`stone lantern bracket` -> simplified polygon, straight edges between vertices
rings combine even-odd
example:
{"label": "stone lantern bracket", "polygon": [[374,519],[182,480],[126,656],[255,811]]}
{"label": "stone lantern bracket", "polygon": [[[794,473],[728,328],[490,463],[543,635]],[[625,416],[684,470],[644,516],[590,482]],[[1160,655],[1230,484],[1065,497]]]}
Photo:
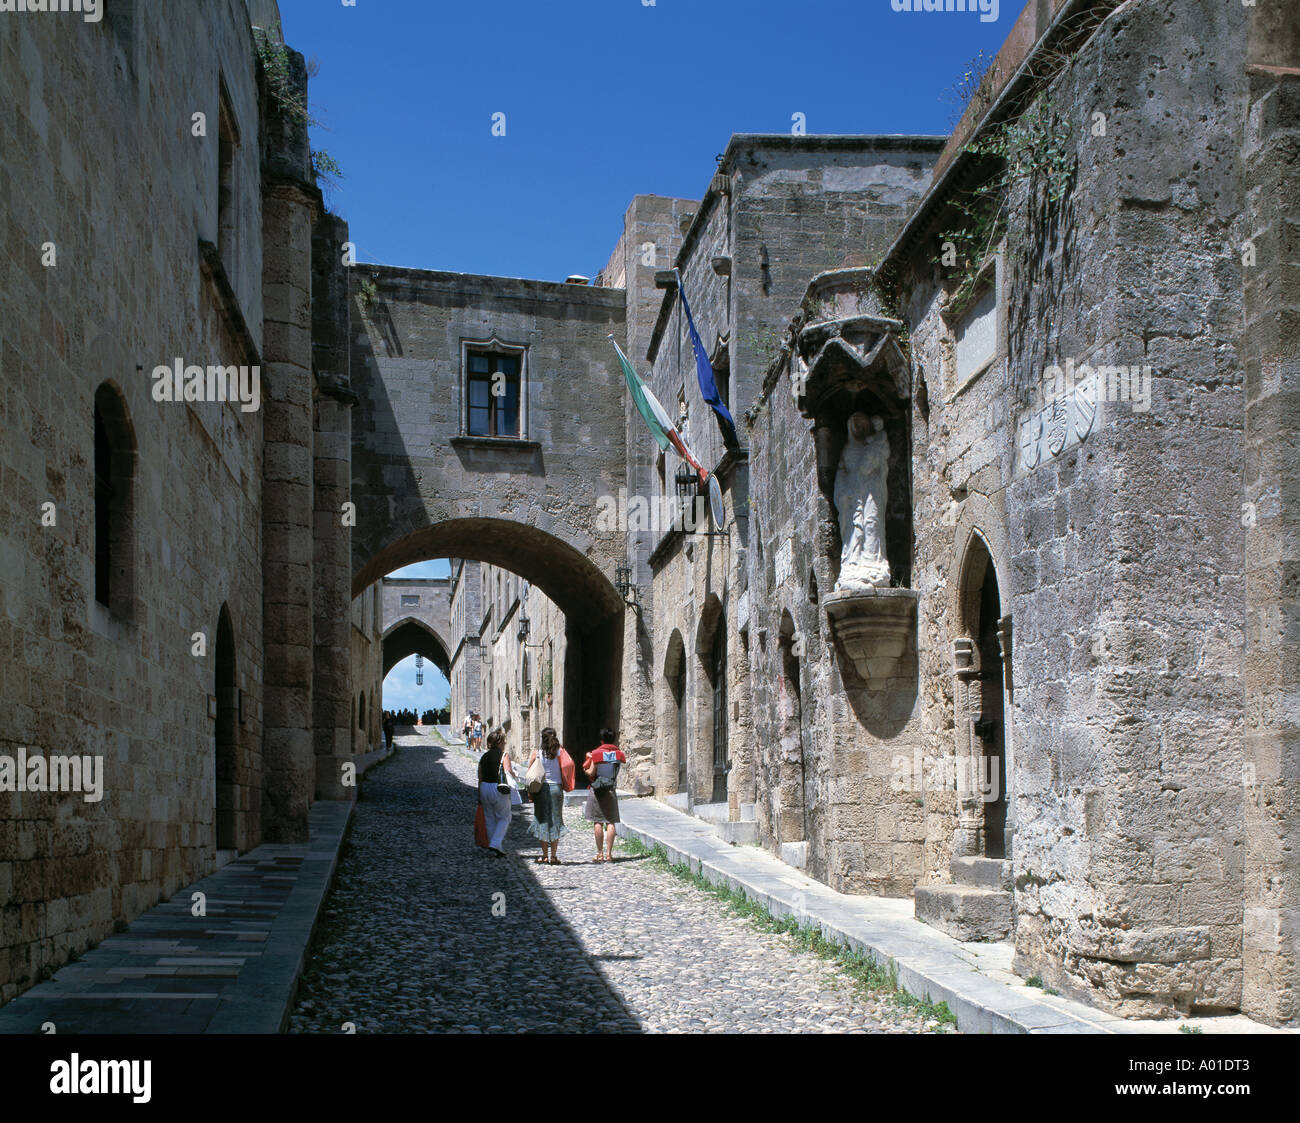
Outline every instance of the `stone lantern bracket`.
{"label": "stone lantern bracket", "polygon": [[883,686],[887,680],[901,677],[908,659],[916,655],[917,613],[919,594],[916,590],[901,588],[879,588],[860,591],[844,590],[831,593],[823,599],[830,629],[841,656],[850,662],[861,679],[874,687]]}

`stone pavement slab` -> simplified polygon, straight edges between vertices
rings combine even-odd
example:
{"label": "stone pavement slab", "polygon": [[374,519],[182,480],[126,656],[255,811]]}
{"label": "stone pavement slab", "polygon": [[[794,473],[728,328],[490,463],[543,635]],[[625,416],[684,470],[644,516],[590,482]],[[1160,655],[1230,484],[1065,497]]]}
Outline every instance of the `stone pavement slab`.
{"label": "stone pavement slab", "polygon": [[[308,844],[259,846],[135,919],[124,932],[111,935],[80,958],[0,1008],[0,1033],[39,1033],[48,1022],[60,1033],[277,1033],[283,1026],[353,806],[352,801],[319,801],[310,808]],[[192,915],[193,893],[205,893],[206,916]]]}
{"label": "stone pavement slab", "polygon": [[1189,1024],[1211,1033],[1279,1032],[1243,1017],[1204,1017],[1163,1021],[1124,1019],[1076,1001],[1028,986],[1011,972],[1013,949],[1009,943],[963,943],[915,919],[912,900],[841,894],[756,847],[735,847],[721,840],[706,823],[652,798],[634,798],[620,794],[620,837],[633,837],[647,847],[662,846],[671,862],[686,865],[709,881],[745,894],[777,918],[793,917],[801,924],[818,927],[826,938],[869,955],[882,967],[896,971],[899,985],[913,995],[947,1003],[962,1031],[996,1033],[1172,1033]]}

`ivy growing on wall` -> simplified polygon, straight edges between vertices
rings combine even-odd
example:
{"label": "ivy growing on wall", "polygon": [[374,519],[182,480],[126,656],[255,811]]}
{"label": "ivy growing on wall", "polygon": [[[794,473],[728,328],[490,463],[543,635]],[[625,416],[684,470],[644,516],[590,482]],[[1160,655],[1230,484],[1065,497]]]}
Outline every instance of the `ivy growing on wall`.
{"label": "ivy growing on wall", "polygon": [[1019,116],[999,123],[968,145],[968,153],[991,160],[998,170],[977,186],[954,194],[949,201],[956,221],[939,233],[939,248],[932,260],[948,270],[956,285],[950,300],[950,311],[960,312],[973,296],[983,265],[1007,231],[1009,200],[1022,189],[1050,209],[1064,201],[1074,181],[1076,161],[1073,131],[1069,120],[1061,113],[1047,92],[1043,92]]}

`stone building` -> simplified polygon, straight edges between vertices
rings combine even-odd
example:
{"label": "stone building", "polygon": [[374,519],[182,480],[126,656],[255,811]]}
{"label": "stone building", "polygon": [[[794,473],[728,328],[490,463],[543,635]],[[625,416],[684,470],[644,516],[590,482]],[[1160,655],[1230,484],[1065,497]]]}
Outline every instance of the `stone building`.
{"label": "stone building", "polygon": [[[311,800],[348,798],[340,768],[353,751],[348,631],[349,541],[344,519],[350,452],[343,224],[324,211],[307,140],[305,63],[279,43],[277,8],[264,0],[218,0],[208,5],[157,5],[145,20],[135,4],[108,4],[98,24],[60,13],[9,14],[0,19],[0,145],[5,237],[0,259],[4,322],[0,367],[4,480],[0,525],[0,758],[8,767],[0,797],[0,1000],[6,999],[139,913],[259,842],[304,838]],[[15,760],[70,754],[102,762],[102,798],[87,802],[79,792],[14,791]],[[65,91],[91,88],[97,97],[69,99]]]}
{"label": "stone building", "polygon": [[385,613],[384,599],[387,592],[387,582],[376,582],[351,601],[350,662],[353,693],[351,754],[364,754],[379,748],[382,738],[382,687],[390,644],[385,643],[389,619]]}
{"label": "stone building", "polygon": [[[749,409],[750,631],[767,642],[749,647],[766,843],[779,849],[805,820],[808,871],[843,888],[916,896],[917,915],[964,938],[1013,939],[1019,971],[1128,1015],[1236,1009],[1277,1024],[1297,1020],[1296,725],[1285,704],[1295,685],[1294,591],[1285,592],[1294,552],[1296,338],[1291,307],[1296,189],[1280,170],[1294,156],[1299,28],[1278,7],[1047,2],[1027,5],[939,162],[923,197],[869,271],[838,269],[813,278]],[[850,415],[880,416],[890,452],[881,522],[892,588],[839,589],[844,530],[834,496]],[[1133,57],[1178,61],[1166,67],[1122,66]]]}
{"label": "stone building", "polygon": [[487,729],[501,728],[506,732],[508,749],[515,759],[526,760],[530,750],[538,744],[541,728],[561,726],[565,707],[566,618],[558,605],[513,572],[493,565],[456,559],[452,563],[451,617],[455,650],[449,676],[453,729],[458,729],[466,714],[478,710]]}

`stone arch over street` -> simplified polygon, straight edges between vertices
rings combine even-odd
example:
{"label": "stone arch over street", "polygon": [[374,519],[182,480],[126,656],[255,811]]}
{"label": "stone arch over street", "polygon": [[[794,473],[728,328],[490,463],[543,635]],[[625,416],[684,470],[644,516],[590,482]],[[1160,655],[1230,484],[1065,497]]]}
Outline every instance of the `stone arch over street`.
{"label": "stone arch over street", "polygon": [[[627,484],[624,380],[608,336],[626,342],[626,304],[622,291],[596,287],[360,264],[353,272],[351,378],[353,392],[351,490],[357,520],[351,532],[353,597],[387,573],[420,561],[450,557],[507,569],[544,592],[565,615],[563,736],[568,742],[594,745],[601,726],[619,727],[623,662],[624,604],[613,583],[617,568],[627,557],[622,528],[598,526],[601,496],[616,497]],[[509,357],[512,406],[483,429],[471,391],[480,359],[487,357],[489,372],[504,355]]]}
{"label": "stone arch over street", "polygon": [[[565,633],[563,738],[575,745],[596,745],[601,726],[619,727],[623,652],[623,601],[604,572],[574,547],[535,527],[500,519],[461,518],[426,527],[384,545],[354,576],[354,591],[364,590],[377,576],[414,563],[445,557],[490,564],[515,573],[550,598],[565,614]],[[384,639],[384,674],[403,657],[418,650],[442,669],[450,665],[450,648],[430,625],[409,617],[398,620]]]}
{"label": "stone arch over street", "polygon": [[382,674],[385,678],[395,666],[410,655],[419,654],[435,665],[445,678],[450,676],[450,657],[446,641],[431,627],[418,617],[408,615],[385,627],[383,638]]}

